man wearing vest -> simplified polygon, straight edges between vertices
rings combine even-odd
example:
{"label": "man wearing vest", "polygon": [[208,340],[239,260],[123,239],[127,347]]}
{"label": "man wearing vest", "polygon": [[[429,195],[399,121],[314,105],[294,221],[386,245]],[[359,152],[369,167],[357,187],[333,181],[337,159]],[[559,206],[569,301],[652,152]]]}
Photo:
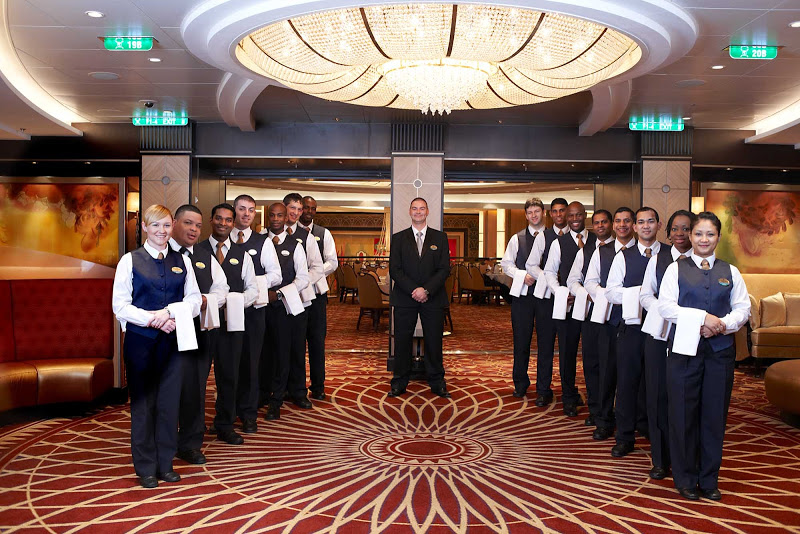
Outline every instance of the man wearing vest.
{"label": "man wearing vest", "polygon": [[[556,327],[555,322],[552,318],[553,306],[553,295],[549,297],[541,299],[536,298],[535,311],[536,321],[535,325],[537,340],[537,376],[536,389],[537,397],[534,404],[538,407],[543,407],[551,403],[553,399],[553,393],[551,388]],[[537,281],[543,274],[543,269],[546,263],[551,246],[557,238],[569,232],[566,222],[567,201],[562,198],[556,198],[551,202],[550,215],[553,221],[553,227],[546,229],[537,236],[532,247],[531,252],[526,262],[526,271]]]}
{"label": "man wearing vest", "polygon": [[[667,476],[670,466],[668,406],[666,376],[667,339],[657,339],[648,334],[644,344],[646,399],[652,466],[649,476],[659,481]],[[648,263],[641,289],[640,300],[642,307],[649,311],[657,301],[662,280],[668,266],[675,261],[684,260],[691,255],[692,246],[689,236],[692,225],[697,218],[694,213],[684,210],[677,210],[669,219],[667,226],[667,235],[673,245],[669,249],[664,248],[653,258]]]}
{"label": "man wearing vest", "polygon": [[298,293],[308,286],[309,278],[306,259],[302,244],[290,235],[285,227],[287,209],[282,203],[275,203],[269,206],[268,218],[269,230],[267,237],[277,250],[282,274],[281,279],[270,288],[270,303],[268,307],[268,317],[272,378],[266,420],[276,420],[280,418],[280,410],[284,397],[289,396],[300,408],[306,408],[297,399],[304,399],[307,403],[305,377],[305,334],[308,314],[304,311],[295,316],[287,310],[283,300],[287,286],[292,285]]}
{"label": "man wearing vest", "polygon": [[[320,400],[325,400],[324,382],[325,378],[325,341],[327,330],[327,291],[321,291],[315,284],[315,292],[317,296],[306,310],[308,314],[307,341],[310,382],[309,390],[313,399]],[[331,234],[327,229],[315,223],[313,219],[316,215],[317,203],[313,197],[307,195],[303,200],[303,210],[299,220],[303,228],[310,233],[317,245],[323,262],[322,269],[322,280],[333,273],[338,265],[335,243]]]}
{"label": "man wearing vest", "polygon": [[[586,213],[583,204],[579,202],[571,202],[567,210],[567,220],[570,231],[555,240],[551,246],[547,261],[544,268],[544,276],[551,290],[554,294],[559,287],[567,287],[567,280],[579,250],[588,249],[595,250],[596,237],[585,229],[585,221]],[[566,319],[554,319],[558,336],[559,348],[559,367],[562,389],[563,413],[569,417],[577,417],[577,408],[581,400],[575,381],[577,365],[577,354],[581,331],[581,322],[573,319],[568,311]],[[575,299],[571,295],[567,301],[571,304]]]}
{"label": "man wearing vest", "polygon": [[[596,440],[605,440],[613,434],[616,422],[614,409],[617,383],[616,337],[621,311],[619,306],[613,306],[610,319],[600,325],[598,336],[598,399],[599,407],[594,419],[596,427],[592,437]],[[633,236],[634,211],[627,207],[621,207],[615,210],[613,228],[616,237],[614,243],[598,247],[592,255],[584,280],[584,286],[592,300],[596,300],[599,291],[605,291],[609,274],[613,260],[618,252],[635,246],[636,242]]]}
{"label": "man wearing vest", "polygon": [[[534,278],[526,272],[523,289],[519,297],[511,297],[511,314],[514,350],[514,355],[512,377],[514,385],[513,396],[517,398],[524,397],[530,384],[528,373],[532,337],[534,326],[536,298],[532,297]],[[544,231],[543,219],[544,213],[544,207],[542,201],[538,198],[532,198],[527,200],[524,207],[525,215],[528,225],[510,239],[501,262],[503,273],[513,278],[518,270],[525,270],[525,264],[537,236]]]}
{"label": "man wearing vest", "polygon": [[[199,318],[195,318],[195,325],[199,349],[187,353],[184,362],[179,412],[179,425],[177,457],[191,464],[206,464],[206,458],[201,451],[205,429],[205,408],[206,386],[213,356],[217,352],[218,329],[201,330]],[[196,206],[186,204],[176,209],[172,237],[169,242],[172,249],[190,259],[202,297],[201,312],[205,312],[208,305],[207,295],[215,295],[218,308],[223,308],[229,289],[226,276],[219,263],[211,252],[203,247],[195,247],[199,239],[202,228],[202,213]]]}
{"label": "man wearing vest", "polygon": [[[245,329],[244,348],[240,365],[236,406],[236,413],[242,421],[242,428],[245,433],[257,433],[257,415],[259,400],[259,372],[261,365],[262,350],[266,333],[266,295],[259,294],[257,303],[245,310]],[[231,239],[237,247],[242,249],[253,265],[255,276],[263,279],[260,287],[269,288],[280,279],[281,274],[277,256],[273,244],[267,241],[266,236],[253,231],[250,227],[254,220],[256,203],[254,199],[248,195],[238,195],[234,201],[235,215],[235,228],[231,235]]]}
{"label": "man wearing vest", "polygon": [[[229,325],[225,314],[221,314],[218,344],[218,349],[214,357],[215,380],[217,389],[216,410],[214,425],[218,439],[234,445],[242,444],[244,440],[233,428],[240,402],[242,389],[248,386],[240,380],[241,372],[240,366],[244,351],[245,333],[232,326],[236,331],[228,331]],[[229,294],[226,300],[226,310],[231,308],[231,293],[239,293],[243,295],[246,327],[247,308],[251,308],[258,295],[258,288],[256,283],[253,262],[243,247],[233,245],[229,237],[234,226],[234,207],[225,203],[213,207],[211,217],[212,233],[208,240],[202,242],[197,246],[213,254],[222,267],[229,286]]]}
{"label": "man wearing vest", "polygon": [[[645,384],[643,379],[644,353],[644,343],[646,336],[641,330],[644,314],[641,318],[625,320],[620,316],[617,339],[617,387],[616,410],[617,428],[616,443],[611,452],[613,457],[621,458],[633,451],[637,425],[641,429],[642,422],[646,421],[645,402],[641,398]],[[606,296],[609,303],[622,306],[624,289],[641,287],[648,261],[660,251],[662,244],[657,241],[657,233],[661,226],[658,214],[654,209],[646,206],[636,211],[635,218],[635,228],[638,238],[637,246],[626,250],[615,257],[609,273]],[[639,305],[637,296],[636,305]]]}
{"label": "man wearing vest", "polygon": [[[592,322],[587,315],[581,326],[582,352],[584,375],[587,393],[587,403],[589,411],[589,415],[585,421],[585,426],[596,426],[595,419],[598,415],[600,410],[599,389],[600,372],[599,365],[599,338],[602,325]],[[611,213],[602,209],[594,212],[592,219],[593,230],[596,239],[595,247],[584,246],[582,249],[578,250],[567,280],[571,295],[576,296],[585,279],[590,261],[596,248],[612,242],[614,238],[611,232]]]}

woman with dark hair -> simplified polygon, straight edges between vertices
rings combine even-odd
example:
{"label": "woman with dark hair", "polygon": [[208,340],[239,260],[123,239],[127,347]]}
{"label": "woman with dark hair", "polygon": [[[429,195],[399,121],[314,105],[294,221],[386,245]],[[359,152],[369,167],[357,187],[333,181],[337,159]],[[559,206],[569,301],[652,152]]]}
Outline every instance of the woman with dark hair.
{"label": "woman with dark hair", "polygon": [[675,324],[689,316],[703,317],[696,355],[673,352],[675,327],[670,335],[666,364],[669,416],[669,439],[674,485],[685,499],[696,500],[702,496],[711,500],[721,500],[718,483],[726,421],[733,381],[735,354],[733,334],[748,321],[750,313],[750,303],[746,286],[737,268],[714,256],[720,238],[721,224],[714,212],[702,212],[691,225],[692,254],[688,260],[673,262],[666,270],[661,284],[658,301],[659,312],[664,319]]}

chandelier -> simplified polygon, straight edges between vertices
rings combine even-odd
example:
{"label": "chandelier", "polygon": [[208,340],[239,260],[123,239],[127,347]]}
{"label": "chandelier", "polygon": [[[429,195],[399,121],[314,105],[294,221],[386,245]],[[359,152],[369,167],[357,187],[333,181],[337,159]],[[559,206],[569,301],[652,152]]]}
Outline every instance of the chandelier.
{"label": "chandelier", "polygon": [[592,22],[560,14],[490,5],[412,4],[348,8],[312,14],[275,23],[254,31],[239,42],[235,56],[246,68],[301,92],[329,100],[369,106],[412,109],[441,114],[460,109],[491,109],[544,102],[582,91],[632,68],[641,59],[641,49],[632,39],[614,30]]}

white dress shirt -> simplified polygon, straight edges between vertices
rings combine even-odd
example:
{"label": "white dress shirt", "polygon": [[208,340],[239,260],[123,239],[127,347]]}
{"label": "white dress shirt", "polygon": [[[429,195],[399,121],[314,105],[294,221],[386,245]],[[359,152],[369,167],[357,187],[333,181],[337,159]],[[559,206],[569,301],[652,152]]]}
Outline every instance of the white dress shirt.
{"label": "white dress shirt", "polygon": [[[735,266],[731,265],[732,289],[730,296],[731,312],[720,318],[725,325],[724,334],[731,334],[737,331],[748,321],[750,314],[750,301],[747,289],[739,271]],[[667,269],[663,277],[659,293],[658,304],[659,313],[666,320],[672,323],[677,324],[679,314],[686,308],[678,305],[679,291],[679,282],[678,262],[674,262]],[[690,258],[699,268],[703,259],[692,252]],[[706,258],[713,269],[715,254]]]}
{"label": "white dress shirt", "polygon": [[[112,292],[112,309],[118,320],[124,333],[128,322],[141,327],[147,327],[153,316],[151,312],[156,310],[145,310],[132,305],[133,295],[133,268],[131,252],[128,252],[120,260],[116,269]],[[184,285],[184,293],[183,302],[190,304],[192,311],[192,317],[199,316],[202,299],[191,264],[188,258],[183,256],[186,274]],[[169,247],[162,250],[157,250],[146,241],[143,247],[152,258],[156,259],[161,252],[166,257],[169,252]],[[170,317],[174,318],[171,312]]]}
{"label": "white dress shirt", "polygon": [[[657,302],[658,285],[657,280],[657,256],[653,256],[648,263],[645,273],[640,294],[640,303],[645,310],[649,311],[652,305]],[[668,250],[674,262],[682,255],[687,257],[691,257],[691,249],[683,254],[673,245]]]}
{"label": "white dress shirt", "polygon": [[[280,267],[274,245],[267,239],[262,247],[259,259],[261,265],[265,272],[265,275],[259,275],[265,277],[267,287],[271,287],[279,282],[282,277]],[[231,233],[231,239],[234,243],[238,238],[238,233],[242,231],[244,243],[248,241],[253,232],[251,227],[240,230],[235,228]],[[247,255],[251,257],[251,261],[256,262],[253,259],[257,253],[254,248],[246,248]],[[261,234],[266,234],[267,230],[262,230]]]}
{"label": "white dress shirt", "polygon": [[[338,260],[335,242],[330,231],[326,228],[324,231],[323,243],[324,247],[323,266],[323,276],[327,277],[329,275],[335,272],[338,266]],[[313,239],[316,241],[316,237],[311,232],[314,226],[313,220],[306,228]]]}
{"label": "white dress shirt", "polygon": [[[599,247],[595,249],[590,261],[584,282],[584,286],[590,296],[594,299],[597,292],[598,288],[602,287],[600,283],[601,281],[601,265],[599,251]],[[626,249],[633,247],[636,243],[636,239],[632,238],[624,244],[617,239],[614,240],[615,253],[618,253],[624,245]]]}
{"label": "white dress shirt", "polygon": [[[309,279],[308,283],[315,284],[324,276],[324,263],[314,236],[309,232],[306,242],[304,254],[307,261],[307,271]],[[287,225],[286,229],[291,228],[293,236],[297,229],[299,224],[296,222],[293,224]],[[274,236],[271,231],[268,235]],[[298,291],[302,289],[298,287]]]}
{"label": "white dress shirt", "polygon": [[[566,282],[566,286],[569,287],[572,295],[577,295],[578,286],[582,286],[584,277],[583,273],[584,253],[584,248],[580,248],[577,253]],[[606,240],[597,239],[595,245],[595,250],[601,246],[614,240],[614,237],[609,236]]]}
{"label": "white dress shirt", "polygon": [[[519,251],[519,240],[516,232],[509,241],[502,259],[500,263],[503,273],[513,278],[517,270],[516,263],[517,255]],[[540,235],[543,233],[545,228],[543,224],[538,227],[529,225],[526,227],[529,235],[531,238],[537,231]]]}
{"label": "white dress shirt", "polygon": [[[295,276],[294,280],[289,282],[283,281],[279,281],[281,288],[292,283],[299,292],[306,288],[310,283],[309,273],[306,255],[300,243],[298,243],[294,250],[293,259],[293,263],[295,272]],[[290,238],[285,230],[277,236],[281,245],[286,238]],[[268,238],[270,241],[277,235],[269,231]],[[316,242],[313,247],[317,247]]]}
{"label": "white dress shirt", "polygon": [[[526,262],[526,270],[533,278],[538,280],[543,271],[539,264],[545,251],[546,243],[545,234],[543,230],[537,237],[534,242],[529,256]],[[552,228],[555,233],[564,232],[568,232],[568,227],[560,228],[554,226]]]}
{"label": "white dress shirt", "polygon": [[[244,284],[244,290],[243,295],[245,308],[252,306],[258,296],[258,289],[255,272],[252,260],[249,254],[245,253],[243,257],[242,267],[241,271]],[[224,257],[227,257],[227,254],[231,247],[231,241],[229,237],[224,243],[222,248]],[[209,240],[215,255],[216,253],[218,241],[213,236],[209,236]]]}
{"label": "white dress shirt", "polygon": [[[621,305],[623,296],[623,284],[626,273],[626,264],[624,255],[617,254],[612,263],[607,283],[606,299],[612,304]],[[660,241],[655,241],[650,247],[646,247],[637,241],[637,246],[640,254],[644,257],[646,248],[651,248],[651,257],[655,257],[658,253],[660,249]]]}
{"label": "white dress shirt", "polygon": [[[212,253],[212,261],[210,267],[212,279],[212,283],[208,293],[215,295],[217,299],[219,309],[225,305],[227,294],[229,291],[226,275],[217,261],[214,253]],[[172,250],[180,253],[181,245],[176,242],[172,237],[169,241]],[[194,254],[193,246],[185,247],[189,254]],[[188,258],[188,254],[185,256]],[[190,257],[190,263],[192,261]]]}
{"label": "white dress shirt", "polygon": [[[551,245],[550,250],[546,264],[543,270],[547,282],[552,292],[555,293],[560,284],[558,280],[558,272],[561,262],[561,256],[560,243],[557,238]],[[570,229],[569,234],[577,246],[578,242],[577,237],[579,233],[585,246],[588,235],[588,231],[584,228],[581,232],[575,232]],[[573,268],[571,264],[570,270]]]}

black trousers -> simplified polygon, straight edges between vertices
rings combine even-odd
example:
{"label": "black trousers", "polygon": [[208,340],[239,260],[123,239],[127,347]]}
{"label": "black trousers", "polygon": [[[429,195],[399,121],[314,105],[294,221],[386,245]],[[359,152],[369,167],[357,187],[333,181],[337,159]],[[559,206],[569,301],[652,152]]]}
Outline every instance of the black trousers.
{"label": "black trousers", "polygon": [[245,332],[228,332],[226,323],[222,321],[218,336],[218,349],[214,355],[214,365],[217,394],[215,405],[215,412],[214,425],[218,431],[228,431],[232,429],[236,416],[237,391],[239,387],[240,366],[245,336]]}
{"label": "black trousers", "polygon": [[562,392],[562,401],[565,406],[576,405],[580,398],[575,382],[577,366],[577,355],[580,339],[582,326],[581,322],[571,318],[568,313],[567,319],[561,320],[554,320],[557,332],[559,344],[559,371],[561,380]]}
{"label": "black trousers", "polygon": [[666,360],[670,433],[670,448],[674,484],[676,488],[694,488],[698,486],[704,490],[716,489],[722,458],[724,435],[734,376],[735,351],[734,346],[714,352],[707,340],[701,338],[696,356],[687,356],[670,352]]}
{"label": "black trousers", "polygon": [[219,330],[201,331],[197,327],[198,350],[187,352],[183,355],[183,373],[179,412],[178,450],[201,449],[205,430],[205,411],[206,387],[214,352],[216,352]]}
{"label": "black trousers", "polygon": [[587,318],[581,325],[583,370],[587,393],[587,404],[590,415],[596,418],[600,416],[600,343],[599,338],[604,325],[597,324],[592,322]]}
{"label": "black trousers", "polygon": [[327,294],[317,296],[306,310],[308,326],[306,334],[310,381],[309,390],[313,393],[324,393],[325,371],[325,342],[327,331]]}
{"label": "black trousers", "polygon": [[305,336],[307,324],[307,313],[303,312],[299,316],[294,316],[287,313],[282,302],[267,305],[269,340],[269,366],[271,377],[269,404],[282,406],[284,396],[288,395],[293,398],[302,398],[306,396],[305,353]]}
{"label": "black trousers", "polygon": [[412,341],[418,315],[422,325],[424,340],[424,363],[429,386],[433,389],[445,386],[442,350],[443,342],[444,314],[443,308],[420,305],[412,307],[394,307],[394,371],[390,386],[394,389],[405,389],[409,381],[412,367]]}
{"label": "black trousers", "polygon": [[259,396],[259,370],[266,329],[266,320],[267,313],[265,307],[257,308],[251,307],[245,309],[245,330],[243,348],[239,368],[239,376],[236,394],[236,414],[243,420],[255,420],[257,416]]}
{"label": "black trousers", "polygon": [[652,461],[654,467],[668,468],[671,464],[670,458],[669,437],[668,402],[666,375],[666,364],[667,342],[657,340],[647,334],[644,347],[645,357],[646,400],[647,415]]}
{"label": "black trousers", "polygon": [[535,325],[537,338],[537,372],[536,393],[541,396],[546,395],[552,395],[551,385],[552,381],[554,350],[554,346],[557,332],[555,321],[552,317],[554,299],[552,298],[540,299],[536,298],[536,307],[535,311],[536,321]]}
{"label": "black trousers", "polygon": [[511,315],[513,338],[513,367],[512,376],[515,392],[526,392],[530,385],[530,379],[528,373],[536,306],[536,298],[531,295],[517,297],[511,297]]}
{"label": "black trousers", "polygon": [[616,401],[617,443],[633,443],[635,439],[635,432],[637,428],[646,429],[646,412],[644,408],[644,399],[640,399],[644,382],[644,342],[647,335],[641,332],[641,325],[631,325],[619,324],[617,340],[617,386]]}
{"label": "black trousers", "polygon": [[131,427],[131,450],[135,472],[139,477],[151,476],[172,471],[172,461],[177,451],[178,415],[182,375],[182,354],[178,352],[176,335],[159,332],[154,339],[129,331],[124,336],[124,357],[130,397]]}
{"label": "black trousers", "polygon": [[597,428],[605,428],[612,429],[616,426],[615,403],[617,384],[617,327],[609,323],[599,325],[597,341],[598,351],[598,399],[599,407],[595,420]]}

